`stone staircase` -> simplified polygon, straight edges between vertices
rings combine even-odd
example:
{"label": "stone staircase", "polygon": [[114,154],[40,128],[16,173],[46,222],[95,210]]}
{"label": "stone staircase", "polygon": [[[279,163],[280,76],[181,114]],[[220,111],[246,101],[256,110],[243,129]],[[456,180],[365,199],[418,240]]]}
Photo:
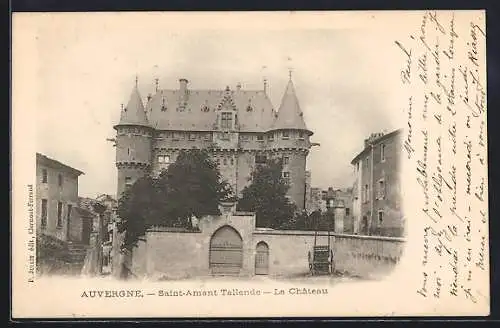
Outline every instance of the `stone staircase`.
{"label": "stone staircase", "polygon": [[67,246],[68,248],[68,252],[65,259],[68,266],[69,271],[73,274],[80,274],[82,270],[85,260],[89,246],[80,243],[72,242],[68,242]]}

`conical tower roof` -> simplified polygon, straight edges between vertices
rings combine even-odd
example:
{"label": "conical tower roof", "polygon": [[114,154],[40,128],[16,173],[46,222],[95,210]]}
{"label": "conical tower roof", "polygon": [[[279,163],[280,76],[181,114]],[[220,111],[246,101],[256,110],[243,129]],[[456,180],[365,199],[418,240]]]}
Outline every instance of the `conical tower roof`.
{"label": "conical tower roof", "polygon": [[126,106],[122,108],[121,113],[120,120],[118,125],[136,125],[149,126],[148,120],[146,115],[145,108],[136,83],[132,91],[128,102]]}
{"label": "conical tower roof", "polygon": [[303,114],[300,107],[292,80],[290,79],[288,83],[280,105],[276,120],[273,125],[273,130],[284,129],[294,129],[310,131],[307,127],[303,118]]}

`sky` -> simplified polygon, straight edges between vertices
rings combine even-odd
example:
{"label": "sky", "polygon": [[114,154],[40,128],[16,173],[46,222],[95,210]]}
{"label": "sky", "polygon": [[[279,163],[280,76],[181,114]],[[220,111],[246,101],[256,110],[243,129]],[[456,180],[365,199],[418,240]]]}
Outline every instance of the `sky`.
{"label": "sky", "polygon": [[290,68],[298,97],[308,128],[314,132],[311,140],[321,145],[311,149],[307,164],[312,173],[312,187],[350,187],[354,181],[350,161],[363,149],[363,140],[372,132],[389,132],[401,126],[402,103],[395,86],[400,85],[401,52],[394,44],[398,31],[388,31],[389,24],[383,17],[361,16],[351,20],[340,16],[334,24],[328,25],[329,20],[322,16],[308,24],[299,19],[279,21],[275,16],[255,18],[233,16],[226,21],[202,15],[137,14],[43,14],[33,17],[14,17],[14,41],[29,43],[34,52],[32,56],[35,69],[24,74],[32,79],[36,89],[32,93],[36,115],[36,151],[86,172],[80,178],[79,195],[93,197],[102,193],[114,195],[116,191],[115,149],[107,139],[116,136],[112,126],[118,122],[121,104],[127,102],[137,74],[140,92],[144,98],[154,89],[154,79],[159,78],[160,88],[178,88],[178,78],[187,78],[192,89],[221,89],[241,83],[243,89],[262,89],[264,76],[268,81],[268,94],[277,109],[287,82]]}

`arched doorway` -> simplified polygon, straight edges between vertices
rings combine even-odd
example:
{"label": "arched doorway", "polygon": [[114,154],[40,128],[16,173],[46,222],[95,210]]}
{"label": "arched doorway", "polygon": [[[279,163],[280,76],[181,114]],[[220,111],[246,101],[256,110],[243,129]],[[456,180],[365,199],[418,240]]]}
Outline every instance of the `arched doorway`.
{"label": "arched doorway", "polygon": [[238,275],[242,267],[243,257],[243,242],[239,233],[233,228],[227,225],[220,228],[213,234],[210,242],[209,259],[209,266],[212,274],[223,275]]}
{"label": "arched doorway", "polygon": [[255,263],[255,274],[258,275],[267,275],[269,270],[269,248],[267,244],[262,241],[257,244],[256,248]]}

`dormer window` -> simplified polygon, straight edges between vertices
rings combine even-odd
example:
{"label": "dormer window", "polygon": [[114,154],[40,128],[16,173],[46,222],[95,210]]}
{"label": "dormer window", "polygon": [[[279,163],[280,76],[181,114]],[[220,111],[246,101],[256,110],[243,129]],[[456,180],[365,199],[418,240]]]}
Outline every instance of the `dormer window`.
{"label": "dormer window", "polygon": [[233,114],[229,112],[225,112],[221,113],[221,128],[224,129],[232,129],[232,126]]}
{"label": "dormer window", "polygon": [[283,131],[282,134],[282,139],[289,139],[289,131]]}

